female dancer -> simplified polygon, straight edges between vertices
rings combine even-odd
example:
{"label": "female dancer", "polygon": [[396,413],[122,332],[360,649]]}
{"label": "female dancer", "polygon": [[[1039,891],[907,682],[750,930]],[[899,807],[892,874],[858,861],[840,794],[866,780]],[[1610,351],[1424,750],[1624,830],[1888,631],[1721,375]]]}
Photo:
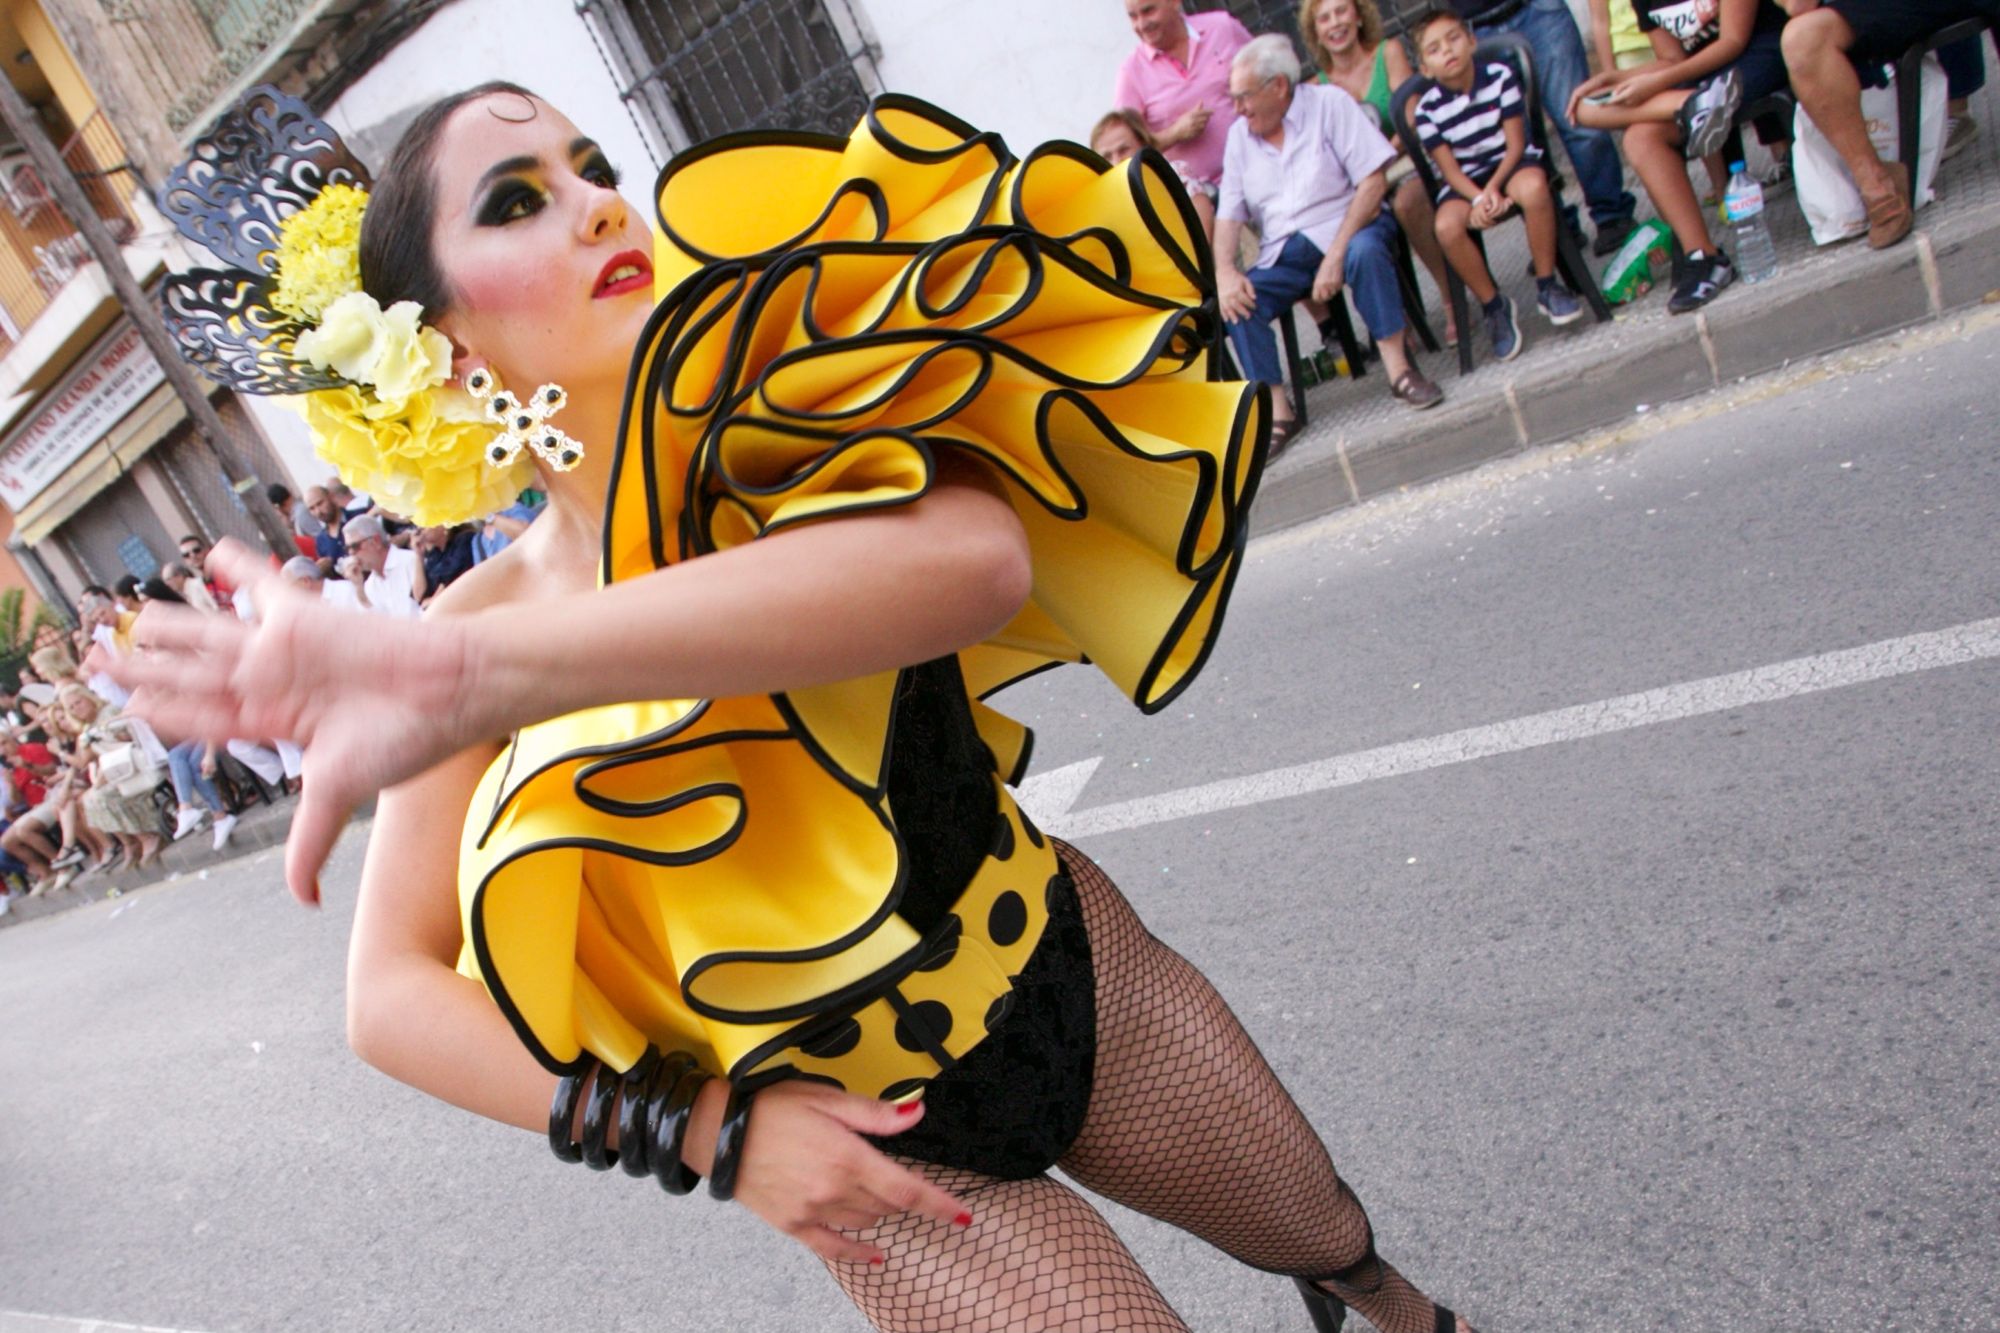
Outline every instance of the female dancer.
{"label": "female dancer", "polygon": [[[999,782],[1021,771],[1026,736],[972,698],[1032,668],[1087,654],[1145,706],[1160,707],[1200,667],[1228,589],[1266,432],[1262,390],[1203,383],[1213,295],[1194,219],[1157,154],[1119,171],[1069,145],[1015,163],[998,140],[909,99],[881,98],[852,138],[743,136],[683,154],[660,179],[661,256],[598,148],[555,109],[512,86],[487,84],[419,114],[367,202],[359,249],[366,304],[416,302],[469,389],[559,383],[567,415],[534,479],[550,505],[520,540],[445,591],[422,622],[355,621],[289,587],[241,550],[214,556],[259,607],[260,623],[149,611],[123,673],[159,724],[209,735],[288,735],[310,746],[286,875],[306,902],[347,810],[381,788],[349,956],[349,1030],[358,1053],[393,1076],[496,1120],[549,1131],[560,1155],[607,1164],[611,1141],[664,1181],[734,1171],[734,1198],[819,1255],[880,1329],[1183,1329],[1100,1215],[1047,1169],[1199,1234],[1245,1262],[1300,1279],[1318,1327],[1336,1328],[1348,1302],[1387,1333],[1469,1329],[1376,1256],[1367,1216],[1246,1034],[1202,976],[1149,934],[1097,866],[1035,831]],[[423,450],[434,420],[404,411],[390,450],[351,387],[314,394],[323,447],[381,502],[422,521],[487,483]],[[654,1048],[721,1075],[661,1112]],[[329,306],[314,351],[377,355]],[[428,457],[418,488],[394,469],[404,456]]]}

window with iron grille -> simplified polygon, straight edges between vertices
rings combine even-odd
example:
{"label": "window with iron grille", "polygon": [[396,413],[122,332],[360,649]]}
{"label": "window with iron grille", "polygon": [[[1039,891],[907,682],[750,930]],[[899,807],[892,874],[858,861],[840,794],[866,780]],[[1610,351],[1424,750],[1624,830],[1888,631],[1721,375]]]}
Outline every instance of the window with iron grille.
{"label": "window with iron grille", "polygon": [[1292,38],[1297,48],[1299,0],[1186,0],[1185,9],[1189,13],[1218,10],[1226,10],[1235,15],[1252,34],[1279,33]]}
{"label": "window with iron grille", "polygon": [[752,128],[777,128],[845,134],[861,116],[871,94],[872,62],[844,0],[578,0],[577,8],[590,21],[623,95],[645,133],[669,153],[720,134]]}

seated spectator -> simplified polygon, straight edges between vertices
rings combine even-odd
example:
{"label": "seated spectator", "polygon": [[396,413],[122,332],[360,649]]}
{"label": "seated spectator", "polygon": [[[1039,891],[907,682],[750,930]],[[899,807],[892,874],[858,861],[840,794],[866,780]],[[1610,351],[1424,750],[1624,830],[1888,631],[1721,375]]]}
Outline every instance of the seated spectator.
{"label": "seated spectator", "polygon": [[[1241,117],[1229,132],[1215,243],[1219,305],[1246,376],[1274,387],[1272,447],[1281,449],[1295,430],[1292,404],[1282,390],[1283,373],[1271,321],[1307,296],[1331,302],[1349,285],[1363,319],[1374,336],[1395,398],[1418,409],[1434,406],[1444,395],[1419,370],[1409,354],[1394,248],[1394,221],[1384,210],[1386,165],[1398,154],[1350,96],[1334,87],[1296,84],[1301,69],[1288,38],[1266,34],[1242,48],[1232,65],[1230,89]],[[1243,225],[1255,218],[1262,231],[1257,263],[1247,275],[1238,269],[1237,250]]]}
{"label": "seated spectator", "polygon": [[1867,208],[1869,246],[1882,249],[1903,239],[1915,226],[1908,169],[1901,163],[1884,163],[1876,153],[1861,113],[1860,94],[1862,86],[1881,86],[1886,78],[1884,66],[1898,60],[1909,47],[1953,23],[1975,18],[1991,21],[2000,16],[1995,0],[1789,0],[1783,2],[1791,17],[1782,34],[1782,49],[1796,99],[1847,166]]}
{"label": "seated spectator", "polygon": [[59,852],[52,834],[60,829],[60,811],[66,794],[55,790],[63,777],[58,758],[45,743],[19,739],[12,731],[0,735],[0,757],[8,768],[12,796],[15,802],[8,812],[11,821],[0,837],[0,848],[27,866],[31,881],[30,896],[37,896],[54,886],[59,873],[50,865]]}
{"label": "seated spectator", "polygon": [[225,846],[237,822],[237,816],[230,813],[212,779],[217,767],[216,747],[196,739],[185,739],[171,746],[167,752],[167,766],[178,804],[177,819],[172,840],[178,842],[212,821],[214,849],[220,850]]}
{"label": "seated spectator", "polygon": [[[1470,22],[1477,38],[1511,31],[1530,44],[1541,105],[1562,140],[1597,230],[1592,248],[1599,257],[1613,254],[1633,232],[1636,201],[1623,187],[1624,171],[1617,144],[1609,133],[1579,125],[1570,119],[1567,111],[1574,88],[1589,76],[1588,59],[1578,24],[1568,5],[1554,0],[1451,0],[1451,7]],[[1566,225],[1581,236],[1573,207],[1563,205]],[[1711,5],[1715,0],[1689,0],[1689,4]]]}
{"label": "seated spectator", "polygon": [[475,565],[493,557],[521,536],[546,507],[546,499],[538,497],[531,501],[527,497],[536,493],[525,491],[515,504],[486,519],[474,543],[473,556]]}
{"label": "seated spectator", "polygon": [[[110,598],[87,594],[79,601],[78,609],[79,617],[94,646],[110,656],[123,656],[131,651],[131,627],[137,617],[120,614]],[[86,683],[92,691],[113,705],[123,707],[129,698],[129,693],[99,666],[92,664]]]}
{"label": "seated spectator", "polygon": [[164,584],[184,602],[195,609],[206,612],[213,612],[219,609],[212,595],[202,581],[194,576],[188,566],[178,561],[173,561],[164,566],[160,577]]}
{"label": "seated spectator", "polygon": [[1947,120],[1939,161],[1948,160],[1960,152],[1976,138],[1980,126],[1970,115],[1969,100],[1985,83],[1984,53],[1988,41],[1983,33],[1940,47],[1937,54],[1947,77]]}
{"label": "seated spectator", "polygon": [[326,489],[331,500],[340,510],[345,520],[374,512],[375,507],[371,497],[354,491],[336,476],[328,479]]}
{"label": "seated spectator", "polygon": [[280,513],[291,527],[296,537],[310,540],[325,530],[325,524],[283,484],[274,482],[265,488],[267,499]]}
{"label": "seated spectator", "polygon": [[[1138,113],[1128,108],[1119,108],[1104,115],[1093,129],[1090,138],[1090,148],[1115,166],[1125,163],[1144,149],[1160,150]],[[1186,189],[1201,224],[1205,238],[1212,240],[1215,216],[1214,207],[1215,186],[1194,180],[1184,161],[1168,158],[1168,162],[1174,169]]]}
{"label": "seated spectator", "polygon": [[339,533],[345,518],[325,487],[311,487],[304,493],[307,510],[322,522],[323,528],[314,538],[316,558],[338,564],[349,553]]}
{"label": "seated spectator", "polygon": [[97,832],[96,860],[87,868],[91,871],[152,864],[164,842],[151,790],[129,793],[99,769],[98,760],[115,747],[136,746],[153,766],[164,763],[164,754],[145,754],[152,732],[123,718],[118,711],[81,686],[65,686],[57,701],[75,730],[71,757],[84,776],[85,787],[77,804],[79,829]]}
{"label": "seated spectator", "polygon": [[359,611],[363,609],[357,585],[345,578],[326,579],[318,562],[296,557],[282,565],[280,574],[289,582],[341,609]]}
{"label": "seated spectator", "polygon": [[124,613],[135,613],[142,608],[142,600],[139,593],[140,579],[129,573],[116,581],[113,586],[113,597],[120,611]]}
{"label": "seated spectator", "polygon": [[190,534],[182,538],[179,543],[180,561],[193,574],[199,578],[210,599],[218,609],[231,609],[231,590],[223,586],[207,568],[206,561],[211,547],[203,538]]}
{"label": "seated spectator", "polygon": [[1587,0],[1591,21],[1590,39],[1592,56],[1598,74],[1626,70],[1650,63],[1657,58],[1650,39],[1640,28],[1637,8],[1628,0]]}
{"label": "seated spectator", "polygon": [[1527,229],[1533,271],[1537,284],[1537,308],[1554,325],[1568,324],[1582,315],[1581,305],[1555,274],[1558,222],[1555,199],[1538,147],[1528,141],[1523,90],[1512,68],[1503,61],[1478,62],[1471,29],[1457,14],[1447,11],[1426,16],[1415,31],[1426,74],[1433,82],[1416,102],[1410,119],[1440,178],[1435,207],[1437,235],[1451,263],[1481,306],[1494,357],[1506,361],[1519,353],[1521,341],[1514,304],[1497,287],[1472,233],[1496,225],[1518,206]]}
{"label": "seated spectator", "polygon": [[419,618],[428,587],[422,561],[414,551],[391,545],[380,518],[371,514],[348,519],[341,532],[350,552],[344,575],[356,586],[363,609],[402,618]]}
{"label": "seated spectator", "polygon": [[[1397,147],[1392,108],[1393,92],[1412,76],[1413,70],[1401,42],[1384,39],[1381,18],[1374,0],[1301,0],[1299,26],[1308,55],[1321,72],[1317,81],[1341,88],[1374,114],[1380,131]],[[1400,227],[1431,275],[1440,295],[1448,291],[1444,257],[1436,237],[1433,206],[1420,181],[1400,155],[1389,174],[1406,173],[1392,190],[1392,208]],[[1446,344],[1455,346],[1458,335],[1454,314],[1447,300],[1444,311]]]}
{"label": "seated spectator", "polygon": [[425,605],[446,587],[473,567],[473,545],[475,534],[470,526],[452,527],[435,526],[415,530],[411,548],[418,553],[422,561],[427,588],[423,601]]}
{"label": "seated spectator", "polygon": [[1659,58],[1654,64],[1597,75],[1576,88],[1570,111],[1580,124],[1625,130],[1625,150],[1661,217],[1670,226],[1685,257],[1667,308],[1673,313],[1688,313],[1711,301],[1735,276],[1727,254],[1713,239],[1687,171],[1687,161],[1715,153],[1727,137],[1740,105],[1786,87],[1786,73],[1780,45],[1786,16],[1772,0],[1720,0],[1719,6],[1700,7],[1699,0],[1633,0]]}
{"label": "seated spectator", "polygon": [[1140,44],[1122,63],[1114,85],[1112,105],[1136,111],[1152,138],[1169,157],[1184,162],[1193,180],[1212,185],[1221,182],[1226,135],[1237,114],[1229,95],[1230,63],[1252,34],[1224,9],[1187,16],[1180,0],[1125,0],[1126,13]]}

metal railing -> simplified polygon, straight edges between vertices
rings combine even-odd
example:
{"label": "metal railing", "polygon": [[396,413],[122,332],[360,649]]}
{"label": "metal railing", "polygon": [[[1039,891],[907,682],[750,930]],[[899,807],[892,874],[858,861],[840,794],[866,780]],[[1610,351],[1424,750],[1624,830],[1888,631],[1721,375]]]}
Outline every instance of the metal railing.
{"label": "metal railing", "polygon": [[[0,157],[0,355],[4,355],[76,273],[93,261],[87,244],[61,208],[24,150]],[[138,183],[116,133],[100,113],[93,113],[61,149],[61,154],[97,214],[120,243],[131,240],[140,225],[130,202]]]}

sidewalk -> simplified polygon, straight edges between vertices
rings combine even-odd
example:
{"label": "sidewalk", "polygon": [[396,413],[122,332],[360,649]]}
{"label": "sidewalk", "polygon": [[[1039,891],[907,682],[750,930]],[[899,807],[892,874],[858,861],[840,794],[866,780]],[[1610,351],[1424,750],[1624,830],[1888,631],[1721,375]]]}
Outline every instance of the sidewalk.
{"label": "sidewalk", "polygon": [[[9,912],[0,918],[0,929],[143,888],[202,873],[215,866],[283,844],[289,830],[296,798],[287,798],[274,805],[253,804],[243,812],[227,847],[218,852],[212,847],[212,832],[205,827],[162,849],[159,865],[145,869],[83,876],[62,889],[31,898],[19,893],[13,895]],[[282,892],[279,873],[273,869],[274,885]]]}
{"label": "sidewalk", "polygon": [[[1608,326],[1586,320],[1555,330],[1534,313],[1524,227],[1505,226],[1490,245],[1494,275],[1520,310],[1525,349],[1512,363],[1491,362],[1483,333],[1474,332],[1475,370],[1460,378],[1454,350],[1423,354],[1422,364],[1447,395],[1443,405],[1419,414],[1393,401],[1377,364],[1360,381],[1341,380],[1308,390],[1309,426],[1266,474],[1253,521],[1259,533],[1298,524],[1365,499],[1439,478],[1517,451],[1619,423],[1668,402],[2000,298],[2000,140],[1992,83],[1970,105],[1981,135],[1937,172],[1937,201],[1917,214],[1917,233],[1887,251],[1870,251],[1862,239],[1814,247],[1791,188],[1767,198],[1766,211],[1781,262],[1776,276],[1755,286],[1738,282],[1695,316],[1670,316],[1664,285],[1615,312]],[[1442,338],[1443,302],[1420,273],[1419,284],[1432,298],[1429,320]],[[1644,218],[1652,213],[1643,191],[1629,181]]]}

